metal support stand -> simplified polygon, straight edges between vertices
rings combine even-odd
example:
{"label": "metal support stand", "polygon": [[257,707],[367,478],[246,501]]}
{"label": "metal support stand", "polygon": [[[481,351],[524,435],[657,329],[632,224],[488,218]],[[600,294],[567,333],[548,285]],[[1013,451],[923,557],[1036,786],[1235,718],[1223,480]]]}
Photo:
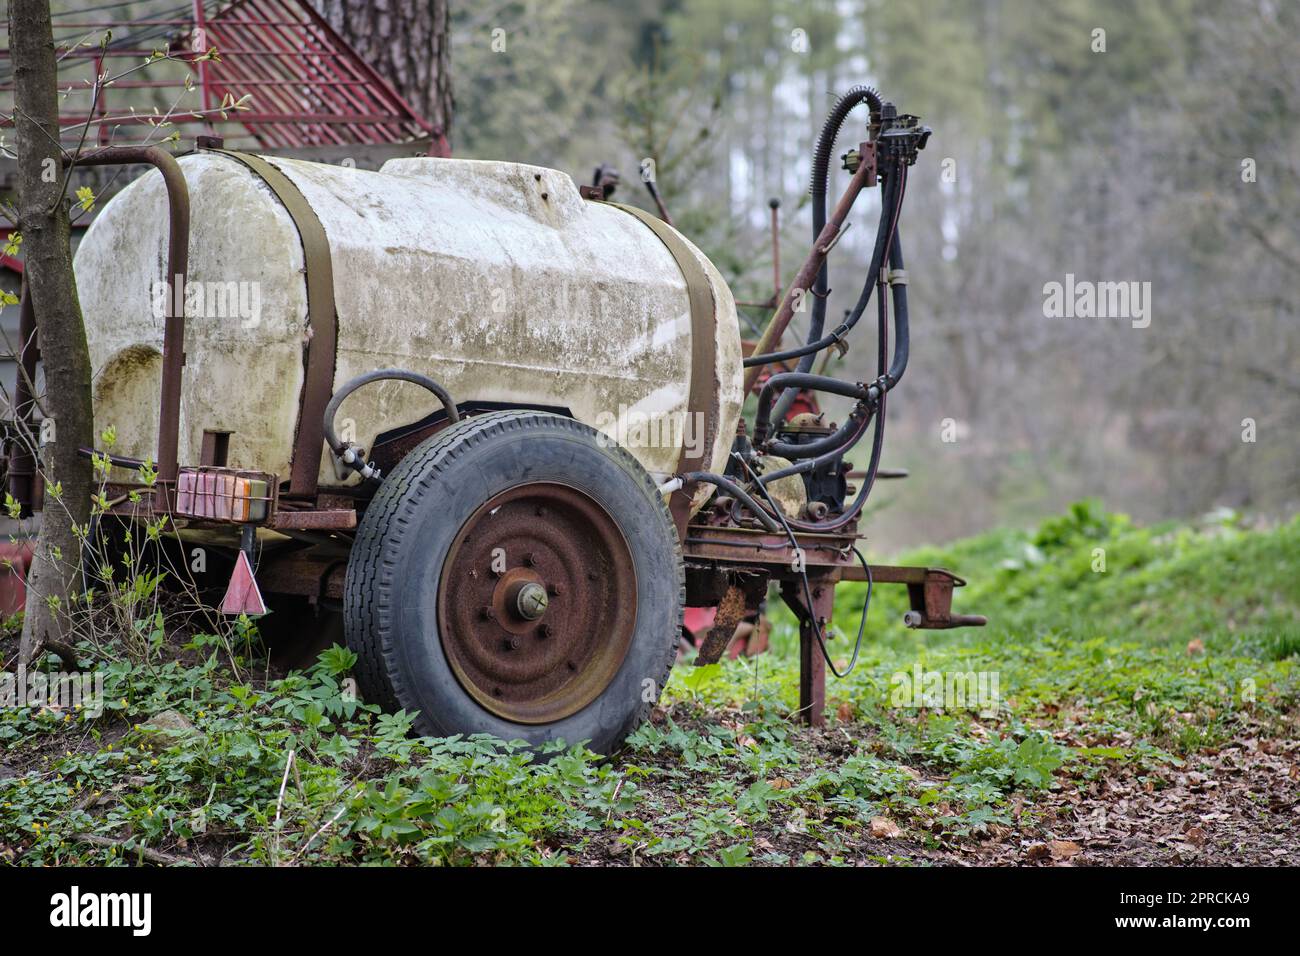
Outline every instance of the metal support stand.
{"label": "metal support stand", "polygon": [[782,597],[799,618],[800,638],[800,695],[798,716],[800,720],[814,727],[825,726],[825,692],[826,662],[814,628],[820,627],[824,636],[829,640],[829,626],[833,605],[834,582],[810,578],[813,601],[811,610],[806,607],[801,579],[787,580],[782,583]]}

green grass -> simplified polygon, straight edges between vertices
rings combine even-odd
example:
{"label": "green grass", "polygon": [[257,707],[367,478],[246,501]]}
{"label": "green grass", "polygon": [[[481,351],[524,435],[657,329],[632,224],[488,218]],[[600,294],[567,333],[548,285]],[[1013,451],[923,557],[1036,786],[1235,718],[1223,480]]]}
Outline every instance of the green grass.
{"label": "green grass", "polygon": [[[676,667],[660,714],[634,734],[624,755],[606,762],[578,747],[554,752],[545,764],[489,739],[412,739],[409,715],[382,715],[344,692],[352,655],[341,648],[326,653],[310,672],[259,681],[214,638],[195,638],[180,659],[155,647],[147,659],[104,665],[107,704],[103,715],[18,707],[0,709],[0,858],[23,863],[124,863],[141,859],[203,862],[423,864],[624,862],[763,863],[917,862],[924,855],[1031,829],[1048,796],[1120,772],[1161,787],[1171,769],[1203,758],[1233,739],[1294,736],[1300,684],[1300,519],[1271,529],[1250,528],[1233,515],[1146,528],[1084,502],[1030,531],[1003,529],[897,559],[952,568],[972,582],[956,592],[955,609],[989,615],[988,628],[922,632],[903,629],[904,589],[877,587],[861,660],[849,678],[828,682],[830,724],[816,733],[793,723],[797,666],[794,623],[775,599],[773,653],[704,668]],[[996,675],[997,699],[971,702],[901,700],[899,682],[919,666],[926,673]],[[857,628],[865,586],[839,587],[832,655],[843,663]],[[194,727],[178,738],[149,733],[149,717],[174,710]],[[901,838],[880,840],[874,829],[897,824]]]}

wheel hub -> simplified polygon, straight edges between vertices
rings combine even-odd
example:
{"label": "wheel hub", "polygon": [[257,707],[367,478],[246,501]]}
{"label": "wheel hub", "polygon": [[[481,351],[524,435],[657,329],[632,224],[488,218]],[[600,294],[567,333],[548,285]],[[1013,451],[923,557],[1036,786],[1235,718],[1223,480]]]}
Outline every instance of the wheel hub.
{"label": "wheel hub", "polygon": [[442,646],[456,678],[481,706],[506,719],[526,724],[555,722],[584,708],[608,686],[626,657],[635,628],[637,589],[631,551],[615,520],[595,499],[570,486],[549,482],[535,482],[514,487],[487,500],[466,521],[449,549],[439,580],[437,612]]}
{"label": "wheel hub", "polygon": [[546,590],[542,585],[532,582],[527,582],[519,587],[516,592],[515,605],[517,612],[522,618],[532,621],[540,619],[544,614],[548,605],[548,596]]}

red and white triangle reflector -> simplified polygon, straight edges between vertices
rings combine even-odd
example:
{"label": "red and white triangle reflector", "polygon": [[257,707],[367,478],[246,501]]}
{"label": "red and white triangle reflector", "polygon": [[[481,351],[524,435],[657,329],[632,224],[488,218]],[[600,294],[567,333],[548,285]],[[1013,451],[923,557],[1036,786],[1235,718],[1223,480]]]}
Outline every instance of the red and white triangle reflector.
{"label": "red and white triangle reflector", "polygon": [[240,550],[229,585],[222,602],[220,610],[223,614],[233,616],[244,614],[250,617],[262,616],[268,613],[267,609],[254,576],[246,551]]}

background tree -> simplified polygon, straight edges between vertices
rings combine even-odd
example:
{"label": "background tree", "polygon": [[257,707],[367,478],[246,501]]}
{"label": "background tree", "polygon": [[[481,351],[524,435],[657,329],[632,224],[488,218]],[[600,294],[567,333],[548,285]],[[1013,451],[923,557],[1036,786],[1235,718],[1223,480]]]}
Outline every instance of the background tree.
{"label": "background tree", "polygon": [[336,31],[429,122],[449,140],[451,133],[454,105],[451,74],[448,0],[312,0]]}
{"label": "background tree", "polygon": [[14,115],[18,188],[17,211],[25,255],[27,287],[34,307],[45,377],[44,411],[54,427],[53,441],[41,445],[46,504],[28,581],[27,608],[19,659],[25,666],[41,647],[59,646],[65,629],[81,544],[77,529],[88,522],[92,487],[91,463],[79,456],[78,448],[94,444],[90,360],[71,262],[69,202],[59,131],[56,65],[48,0],[9,0],[9,29],[14,76]]}

